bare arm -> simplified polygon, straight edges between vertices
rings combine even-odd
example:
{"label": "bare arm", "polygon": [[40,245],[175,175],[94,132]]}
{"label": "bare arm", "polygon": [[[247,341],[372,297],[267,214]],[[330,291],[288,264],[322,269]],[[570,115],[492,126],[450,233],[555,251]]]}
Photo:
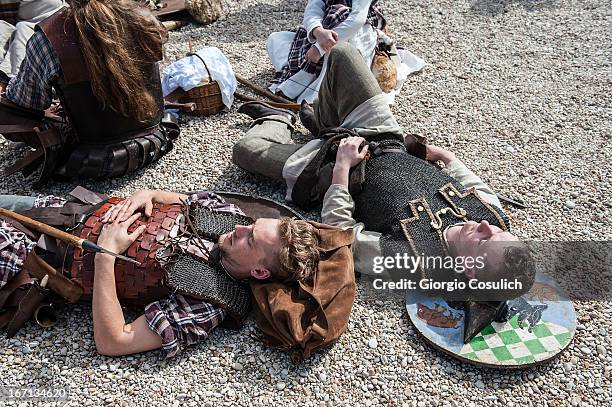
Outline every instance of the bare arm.
{"label": "bare arm", "polygon": [[[93,307],[94,339],[98,353],[109,356],[117,356],[141,352],[159,348],[162,343],[161,337],[150,329],[143,314],[132,323],[126,323],[116,292],[114,266],[115,258],[104,254],[96,254],[92,309]],[[121,253],[125,251],[129,246],[145,229],[142,225],[131,234],[127,232],[128,227],[141,215],[137,214],[122,222],[117,220],[110,224],[105,225],[100,235],[98,243],[109,250]]]}

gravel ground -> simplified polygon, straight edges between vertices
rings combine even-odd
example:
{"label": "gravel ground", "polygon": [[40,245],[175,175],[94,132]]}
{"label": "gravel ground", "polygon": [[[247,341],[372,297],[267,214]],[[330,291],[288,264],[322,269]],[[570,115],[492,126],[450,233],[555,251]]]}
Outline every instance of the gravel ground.
{"label": "gravel ground", "polygon": [[[496,191],[526,200],[529,209],[506,208],[520,238],[540,240],[610,240],[610,183],[611,55],[610,40],[612,9],[608,1],[500,0],[382,1],[397,41],[429,62],[422,73],[410,77],[393,110],[406,131],[426,135],[435,143],[452,149]],[[346,335],[331,350],[317,355],[301,366],[293,366],[285,355],[262,346],[255,338],[255,325],[251,319],[239,334],[218,329],[209,340],[167,361],[157,352],[121,358],[100,357],[94,351],[90,306],[71,306],[54,328],[45,331],[31,323],[12,340],[0,338],[0,376],[5,384],[39,387],[68,386],[71,392],[70,405],[341,405],[611,405],[611,302],[576,302],[580,328],[572,345],[559,359],[537,368],[506,372],[475,368],[455,361],[429,348],[414,331],[399,299],[383,302],[367,299],[360,290]],[[231,164],[231,148],[249,126],[246,117],[232,112],[207,118],[182,118],[183,131],[174,151],[155,165],[126,179],[84,183],[88,188],[123,196],[141,188],[164,188],[178,190],[226,189],[251,192],[281,200],[283,186],[243,172]],[[294,28],[300,21],[306,1],[228,1],[229,15],[207,27],[191,25],[171,34],[166,56],[172,62],[187,52],[187,37],[194,38],[194,46],[215,45],[225,52],[237,72],[264,86],[273,73],[265,52],[265,40],[270,31]],[[2,180],[2,193],[32,194],[29,183],[17,176]],[[0,165],[4,166],[20,154],[3,142]],[[75,185],[50,184],[42,193],[64,194]]]}

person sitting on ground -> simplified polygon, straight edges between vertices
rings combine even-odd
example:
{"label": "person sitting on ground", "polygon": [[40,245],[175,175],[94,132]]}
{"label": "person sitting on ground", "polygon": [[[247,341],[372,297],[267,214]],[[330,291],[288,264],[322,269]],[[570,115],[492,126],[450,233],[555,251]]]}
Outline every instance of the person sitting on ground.
{"label": "person sitting on ground", "polygon": [[295,32],[275,32],[270,35],[267,42],[268,54],[277,73],[269,89],[299,102],[304,101],[311,103],[315,99],[325,73],[323,59],[337,43],[347,42],[355,46],[361,53],[368,66],[372,63],[378,38],[378,32],[385,29],[386,21],[379,8],[378,0],[335,1],[327,0],[309,0],[304,13],[303,25]]}
{"label": "person sitting on ground", "polygon": [[[29,175],[43,161],[43,168],[37,188],[53,176],[62,180],[78,177],[96,178],[117,177],[137,170],[159,159],[172,149],[172,139],[178,135],[178,127],[163,120],[163,100],[158,63],[163,58],[162,47],[167,38],[167,32],[149,10],[137,2],[129,0],[67,0],[68,8],[63,8],[37,25],[36,31],[27,44],[25,57],[18,75],[9,82],[0,107],[0,133],[11,141],[24,142],[36,150],[12,167],[10,173],[22,169]],[[61,105],[52,105],[54,94],[59,97]]]}
{"label": "person sitting on ground", "polygon": [[9,80],[17,74],[25,55],[27,42],[34,33],[34,28],[36,24],[42,21],[58,10],[65,3],[61,0],[0,0],[0,46],[2,50],[0,53],[0,88],[3,90]]}
{"label": "person sitting on ground", "polygon": [[[31,315],[20,315],[20,309],[7,308],[16,289],[11,282],[30,270],[32,258],[37,252],[52,264],[56,254],[65,275],[83,288],[82,300],[92,300],[94,337],[97,352],[104,355],[118,356],[162,348],[169,357],[175,355],[184,348],[206,338],[214,328],[220,325],[238,329],[250,308],[249,286],[242,284],[249,279],[286,282],[312,280],[320,259],[318,248],[319,234],[317,227],[306,221],[287,217],[250,219],[235,205],[225,201],[221,196],[208,192],[187,195],[163,191],[139,191],[127,199],[112,198],[108,200],[78,187],[67,201],[57,197],[0,196],[0,207],[21,212],[30,217],[56,221],[55,227],[75,229],[74,219],[81,217],[81,236],[115,253],[121,253],[142,263],[137,266],[106,254],[82,253],[78,248],[67,265],[59,253],[35,250],[37,244],[10,222],[0,221],[0,299],[7,300],[0,304],[0,326],[13,324],[11,317],[19,319],[16,323],[21,327]],[[144,314],[131,322],[125,321],[121,304],[144,306]],[[61,216],[70,211],[70,217]]]}
{"label": "person sitting on ground", "polygon": [[[451,152],[435,146],[422,144],[412,135],[405,136],[382,96],[380,88],[358,50],[349,44],[336,44],[329,54],[326,73],[313,111],[303,105],[299,115],[303,123],[317,138],[303,145],[292,143],[291,135],[296,117],[289,111],[254,102],[245,103],[238,110],[254,119],[253,125],[244,137],[234,145],[233,162],[247,171],[287,182],[287,198],[303,207],[310,208],[322,202],[322,221],[335,226],[353,228],[355,233],[354,256],[356,271],[372,275],[376,259],[394,257],[405,253],[417,257],[435,256],[470,257],[486,256],[486,268],[466,268],[463,274],[471,279],[496,279],[503,271],[517,277],[523,284],[515,290],[498,294],[512,298],[528,290],[534,275],[533,264],[529,251],[510,230],[510,223],[496,195]],[[439,278],[438,270],[424,270],[416,274],[423,278],[434,275]],[[441,170],[430,162],[444,161],[445,169]],[[350,171],[368,155],[361,168]],[[501,306],[501,301],[496,301],[493,313]],[[446,273],[441,278],[449,278],[455,275]],[[361,149],[366,139],[371,143]]]}

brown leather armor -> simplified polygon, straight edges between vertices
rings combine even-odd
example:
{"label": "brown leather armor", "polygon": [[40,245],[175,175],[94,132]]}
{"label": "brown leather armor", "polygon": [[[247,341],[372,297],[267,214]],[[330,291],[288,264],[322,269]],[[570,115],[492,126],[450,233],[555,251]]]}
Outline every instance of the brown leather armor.
{"label": "brown leather armor", "polygon": [[[70,15],[69,9],[65,8],[38,24],[37,29],[43,32],[52,46],[60,63],[62,74],[54,87],[59,94],[63,108],[67,113],[73,129],[81,143],[101,144],[105,145],[130,139],[137,135],[152,134],[158,127],[163,114],[163,98],[159,71],[156,63],[151,63],[143,73],[143,77],[147,82],[147,88],[157,101],[157,109],[150,120],[144,122],[140,122],[133,118],[124,116],[108,108],[104,108],[95,97],[91,87],[88,70],[76,37],[74,18]],[[161,60],[162,56],[161,48],[158,53]]]}
{"label": "brown leather armor", "polygon": [[[164,281],[165,271],[156,260],[156,252],[163,247],[161,243],[166,239],[173,227],[180,227],[176,220],[183,211],[181,205],[170,205],[154,204],[152,216],[148,218],[142,217],[131,225],[128,232],[132,232],[141,225],[146,224],[146,230],[128,249],[126,253],[128,257],[133,258],[140,262],[140,266],[119,259],[115,261],[115,278],[118,298],[124,303],[140,305],[149,303],[168,295],[169,289],[165,287]],[[70,268],[70,277],[83,286],[83,300],[90,300],[93,292],[94,270],[94,261],[95,253],[87,252],[83,253],[81,249],[74,249],[72,264]],[[111,197],[104,205],[97,210],[88,218],[79,234],[80,237],[96,243],[103,226],[101,220],[108,210],[124,199]]]}
{"label": "brown leather armor", "polygon": [[[33,187],[41,187],[52,177],[61,180],[77,178],[100,178],[119,177],[142,168],[159,159],[173,148],[173,141],[179,134],[178,124],[167,121],[163,111],[163,99],[158,62],[152,62],[143,70],[143,78],[149,91],[156,99],[156,108],[149,120],[141,122],[132,117],[127,117],[109,108],[104,108],[94,95],[85,61],[78,44],[74,20],[68,8],[64,8],[35,27],[45,35],[53,49],[61,67],[61,75],[52,86],[61,100],[61,109],[45,112],[33,112],[0,99],[0,130],[4,136],[13,141],[23,141],[36,150],[5,171],[6,176],[20,170],[28,177],[42,162],[43,171]],[[158,59],[162,59],[161,48]]]}

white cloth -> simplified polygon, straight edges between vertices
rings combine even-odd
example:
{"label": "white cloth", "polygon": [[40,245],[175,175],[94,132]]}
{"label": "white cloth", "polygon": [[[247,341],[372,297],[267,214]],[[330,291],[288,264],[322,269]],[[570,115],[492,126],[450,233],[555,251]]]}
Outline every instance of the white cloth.
{"label": "white cloth", "polygon": [[237,87],[237,81],[234,72],[230,63],[226,56],[216,47],[206,47],[198,51],[197,55],[203,59],[206,63],[208,70],[197,56],[188,56],[177,61],[168,66],[163,70],[162,89],[164,97],[171,93],[179,87],[186,91],[202,85],[208,82],[208,78],[213,81],[217,81],[221,90],[223,103],[229,109],[234,101],[234,93]]}
{"label": "white cloth", "polygon": [[[371,65],[373,59],[378,36],[375,30],[366,20],[371,0],[354,0],[352,8],[348,18],[333,29],[338,35],[338,40],[348,42],[361,52],[367,65]],[[325,54],[323,62],[323,69],[318,77],[301,70],[281,84],[273,84],[268,88],[273,92],[282,91],[286,96],[296,99],[298,103],[304,100],[311,104],[318,96],[318,92],[327,67]],[[286,31],[272,33],[267,40],[267,51],[275,70],[279,73],[287,63],[288,56],[295,33]],[[398,55],[400,62],[398,66],[398,82],[395,90],[385,95],[387,104],[393,104],[395,95],[399,93],[404,82],[409,74],[420,70],[425,66],[425,62],[420,58],[406,50],[399,50]],[[303,25],[308,33],[309,40],[316,45],[322,55],[324,53],[312,34],[313,29],[322,26],[324,0],[309,0],[304,13]]]}
{"label": "white cloth", "polygon": [[392,133],[402,135],[403,131],[396,120],[392,113],[388,103],[388,94],[381,93],[372,97],[359,105],[345,117],[340,127],[355,130],[360,136],[365,137],[376,134],[387,133]]}
{"label": "white cloth", "polygon": [[394,58],[397,70],[397,82],[395,88],[388,93],[384,93],[386,104],[391,105],[394,103],[396,97],[400,92],[407,77],[412,73],[420,71],[426,64],[424,60],[406,49],[396,49],[398,58]]}

